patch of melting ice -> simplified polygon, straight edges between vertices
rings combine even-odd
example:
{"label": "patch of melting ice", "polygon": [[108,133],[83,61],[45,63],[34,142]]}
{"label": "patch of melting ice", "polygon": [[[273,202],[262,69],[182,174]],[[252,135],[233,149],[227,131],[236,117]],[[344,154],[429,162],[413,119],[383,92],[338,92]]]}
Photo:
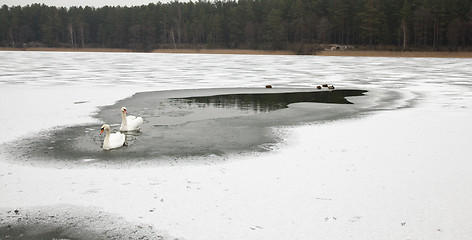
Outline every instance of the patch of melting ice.
{"label": "patch of melting ice", "polygon": [[[365,96],[366,90],[333,90],[293,89],[201,89],[199,90],[182,90],[138,93],[130,98],[122,100],[111,106],[102,107],[95,117],[110,125],[113,131],[119,131],[120,121],[120,108],[125,105],[131,114],[145,118],[142,131],[127,133],[126,140],[129,146],[109,151],[103,151],[101,147],[103,140],[96,125],[82,125],[64,128],[42,133],[30,139],[24,139],[10,144],[12,154],[18,156],[13,159],[22,159],[28,161],[40,159],[80,164],[95,164],[134,163],[145,160],[151,160],[161,163],[167,163],[169,159],[186,159],[193,156],[207,156],[254,151],[270,151],[272,145],[278,143],[278,136],[271,131],[272,127],[292,125],[308,122],[334,120],[354,116],[373,109],[364,106],[366,101],[352,105],[352,97],[373,98],[377,95]],[[378,100],[372,101],[379,105],[382,101]],[[396,96],[386,96],[382,96],[389,99]]]}
{"label": "patch of melting ice", "polygon": [[89,206],[85,207],[61,204],[59,205],[54,205],[13,209],[0,208],[0,239],[27,239],[31,240],[44,239],[62,239],[66,240],[101,239],[121,239],[125,237],[131,239],[175,239],[167,234],[157,231],[151,225],[135,224],[126,221],[119,217]]}

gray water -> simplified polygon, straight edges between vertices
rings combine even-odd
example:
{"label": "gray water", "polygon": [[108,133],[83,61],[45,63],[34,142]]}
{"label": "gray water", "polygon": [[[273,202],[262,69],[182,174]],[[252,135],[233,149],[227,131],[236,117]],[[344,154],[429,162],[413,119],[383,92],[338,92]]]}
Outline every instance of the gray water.
{"label": "gray water", "polygon": [[[366,111],[345,98],[350,97],[365,97],[363,90],[319,90],[295,88],[277,89],[255,89],[238,88],[234,89],[216,89],[165,91],[138,93],[132,97],[119,101],[114,105],[102,107],[95,117],[104,122],[112,122],[121,121],[119,109],[124,105],[132,113],[144,118],[144,124],[139,132],[126,132],[127,146],[109,151],[103,151],[100,146],[104,136],[99,136],[95,125],[81,125],[44,132],[31,138],[24,139],[8,144],[11,153],[18,158],[31,162],[56,160],[61,162],[85,164],[101,162],[108,165],[120,163],[135,164],[140,161],[151,160],[161,163],[175,163],[183,158],[187,161],[193,156],[225,155],[251,151],[266,151],[280,140],[278,136],[272,133],[271,128],[352,117]],[[112,124],[113,131],[119,131],[119,124]]]}

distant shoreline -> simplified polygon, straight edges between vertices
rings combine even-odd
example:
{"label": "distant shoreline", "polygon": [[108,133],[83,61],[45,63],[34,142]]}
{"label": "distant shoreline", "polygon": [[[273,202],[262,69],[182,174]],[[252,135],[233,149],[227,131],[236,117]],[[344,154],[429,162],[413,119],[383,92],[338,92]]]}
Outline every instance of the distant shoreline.
{"label": "distant shoreline", "polygon": [[154,53],[173,53],[196,54],[232,54],[255,55],[296,55],[296,53],[292,51],[286,50],[262,50],[240,49],[156,49],[151,52]]}
{"label": "distant shoreline", "polygon": [[29,48],[18,48],[4,47],[0,47],[0,51],[41,51],[62,52],[132,52],[134,51],[128,49],[110,48],[43,48],[45,47],[37,48],[33,48],[35,47]]}
{"label": "distant shoreline", "polygon": [[[407,51],[403,52],[393,51],[359,50],[327,50],[317,52],[312,55],[323,56],[335,56],[358,57],[407,57],[430,58],[472,58],[472,52],[458,51],[460,52],[447,52],[425,51]],[[232,54],[255,55],[296,55],[295,51],[285,50],[261,50],[239,49],[156,49],[148,53],[167,53],[190,54]],[[137,52],[129,49],[101,48],[23,48],[0,48],[0,51],[45,51],[68,52]]]}
{"label": "distant shoreline", "polygon": [[358,50],[349,50],[345,51],[325,51],[319,52],[315,55],[324,56],[338,56],[361,57],[397,57],[428,58],[472,58],[472,52],[447,52],[425,51],[407,51],[403,52],[393,51],[377,51],[369,50],[371,51],[362,50],[356,51]]}

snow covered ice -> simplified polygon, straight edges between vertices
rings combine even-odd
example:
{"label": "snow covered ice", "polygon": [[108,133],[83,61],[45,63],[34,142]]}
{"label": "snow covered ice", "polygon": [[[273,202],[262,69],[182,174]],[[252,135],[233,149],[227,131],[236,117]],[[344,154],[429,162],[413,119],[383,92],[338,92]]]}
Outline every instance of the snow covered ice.
{"label": "snow covered ice", "polygon": [[[159,234],[168,238],[205,239],[472,239],[472,179],[470,175],[472,168],[470,141],[472,134],[472,61],[468,59],[320,57],[314,56],[277,56],[105,53],[11,52],[0,52],[0,94],[2,133],[0,151],[0,192],[1,228],[6,228],[8,212],[18,209],[20,214],[43,210],[58,214],[65,210],[79,213],[87,206],[97,210],[91,216],[100,216],[100,211],[115,222],[130,222],[134,226],[151,226],[153,230],[142,234]],[[183,164],[159,166],[128,166],[120,168],[112,166],[93,166],[94,159],[86,158],[82,160],[92,164],[80,167],[46,166],[16,162],[3,150],[6,143],[33,136],[39,132],[83,124],[97,125],[86,131],[99,132],[100,122],[92,116],[100,106],[111,105],[138,92],[186,89],[229,88],[261,88],[270,83],[274,88],[310,88],[323,83],[333,84],[338,89],[364,89],[373,93],[377,91],[395,91],[403,94],[383,109],[352,118],[271,129],[283,139],[271,151],[206,157],[210,164]]]}

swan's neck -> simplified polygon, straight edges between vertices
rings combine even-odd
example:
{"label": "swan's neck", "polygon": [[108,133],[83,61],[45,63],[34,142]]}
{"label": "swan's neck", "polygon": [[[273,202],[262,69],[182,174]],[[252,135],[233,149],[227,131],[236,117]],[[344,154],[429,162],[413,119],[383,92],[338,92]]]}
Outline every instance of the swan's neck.
{"label": "swan's neck", "polygon": [[104,147],[105,148],[109,146],[110,132],[110,130],[106,129],[106,133],[103,145]]}
{"label": "swan's neck", "polygon": [[122,117],[122,127],[126,128],[127,126],[127,124],[126,113],[124,112],[121,113]]}

